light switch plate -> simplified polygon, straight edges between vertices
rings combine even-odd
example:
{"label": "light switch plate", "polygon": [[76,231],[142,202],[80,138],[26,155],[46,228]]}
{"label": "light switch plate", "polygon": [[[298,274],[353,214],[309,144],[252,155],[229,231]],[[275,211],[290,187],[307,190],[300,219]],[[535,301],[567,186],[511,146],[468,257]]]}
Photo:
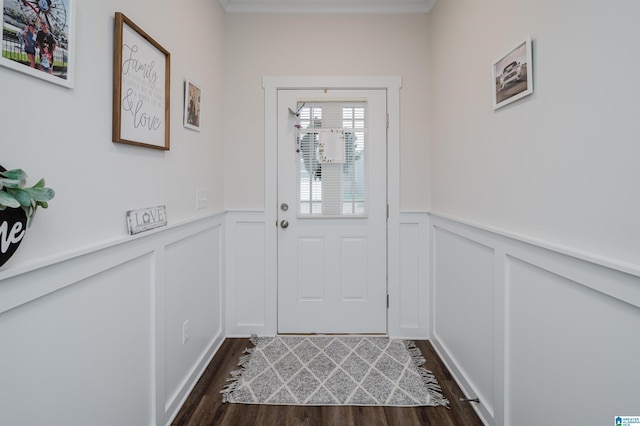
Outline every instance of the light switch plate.
{"label": "light switch plate", "polygon": [[196,209],[203,209],[207,207],[208,205],[208,197],[207,190],[205,189],[197,189],[196,192]]}

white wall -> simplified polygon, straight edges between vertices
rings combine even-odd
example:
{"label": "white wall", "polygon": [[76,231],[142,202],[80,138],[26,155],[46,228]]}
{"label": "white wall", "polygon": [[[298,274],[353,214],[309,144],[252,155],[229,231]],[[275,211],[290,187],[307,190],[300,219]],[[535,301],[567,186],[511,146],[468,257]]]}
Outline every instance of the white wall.
{"label": "white wall", "polygon": [[[605,424],[620,414],[637,411],[640,346],[636,337],[640,326],[640,225],[640,199],[637,194],[640,125],[636,117],[636,96],[640,88],[634,71],[640,64],[634,40],[639,38],[640,3],[634,1],[478,2],[471,0],[440,0],[429,16],[431,143],[432,194],[431,231],[432,341],[467,395],[481,399],[475,406],[488,424],[524,426],[546,424]],[[528,34],[533,38],[534,94],[495,112],[492,107],[492,64]]]}
{"label": "white wall", "polygon": [[[222,90],[224,13],[216,1],[192,0],[179,2],[140,0],[134,2],[111,0],[100,2],[77,1],[75,89],[67,89],[0,66],[0,164],[8,168],[24,168],[34,183],[42,176],[57,192],[48,209],[39,212],[17,253],[0,271],[0,424],[40,425],[139,425],[168,424],[224,337],[223,306],[223,240],[224,236],[223,195]],[[111,142],[113,43],[114,12],[121,11],[171,53],[171,150],[165,152]],[[169,226],[132,237],[126,234],[125,211],[166,204]],[[200,133],[182,127],[183,81],[189,77],[204,89]],[[208,190],[208,208],[195,210],[197,188]],[[182,326],[189,320],[189,340],[182,342]]]}
{"label": "white wall", "polygon": [[400,129],[401,139],[401,209],[407,211],[426,211],[429,205],[429,193],[423,189],[429,186],[428,160],[429,156],[426,131],[429,119],[425,116],[427,88],[427,53],[424,41],[427,33],[427,15],[326,15],[322,16],[278,15],[241,15],[226,16],[225,107],[225,207],[229,210],[264,210],[264,145],[265,137],[263,76],[402,76]]}
{"label": "white wall", "polygon": [[[278,91],[283,89],[310,88],[321,89],[323,83],[335,88],[381,88],[387,90],[387,105],[390,118],[388,129],[387,175],[389,213],[388,228],[388,244],[389,248],[387,289],[389,297],[387,332],[392,337],[414,339],[425,338],[429,331],[429,313],[425,308],[429,305],[428,282],[429,273],[428,262],[429,228],[426,213],[400,212],[400,197],[398,192],[400,169],[399,130],[401,77],[281,77],[276,78],[265,78],[265,117],[276,117]],[[271,335],[277,333],[277,228],[273,226],[277,219],[277,213],[274,209],[263,212],[236,211],[227,213],[226,242],[226,276],[228,289],[226,301],[226,328],[228,336],[245,336],[251,333]],[[271,164],[277,144],[277,127],[275,121],[265,123],[266,164]],[[266,204],[275,207],[277,195],[275,190],[277,178],[276,169],[266,169]]]}
{"label": "white wall", "polygon": [[[428,87],[426,78],[428,59],[426,47],[427,15],[240,15],[226,16],[225,107],[224,117],[225,161],[225,207],[230,212],[227,216],[227,285],[226,328],[228,336],[241,336],[249,333],[272,334],[277,331],[276,279],[275,232],[270,218],[275,216],[275,199],[265,193],[265,182],[274,172],[265,169],[265,162],[276,156],[265,152],[265,113],[265,91],[262,80],[266,77],[294,77],[315,83],[324,76],[334,83],[350,78],[367,77],[367,81],[375,81],[377,77],[400,77],[399,116],[392,112],[391,129],[400,136],[389,139],[400,142],[389,149],[399,154],[399,161],[390,155],[390,174],[399,176],[391,187],[390,247],[394,250],[390,260],[389,292],[391,296],[388,325],[389,333],[397,337],[421,338],[428,334],[429,316],[420,310],[428,305],[427,278],[428,218],[410,216],[415,212],[425,212],[429,206],[429,171],[426,165],[429,161],[427,102]],[[410,252],[410,256],[398,257],[403,243],[402,249]],[[398,216],[396,209],[404,213]]]}
{"label": "white wall", "polygon": [[[432,206],[433,210],[639,266],[640,216],[640,199],[637,195],[640,123],[637,119],[637,96],[640,86],[635,70],[640,67],[640,57],[634,53],[640,29],[636,24],[640,14],[640,3],[634,0],[537,2],[478,2],[471,0],[447,0],[438,2],[429,16],[432,105]],[[533,38],[534,95],[494,112],[491,105],[492,64],[528,34]]]}
{"label": "white wall", "polygon": [[[203,213],[220,211],[223,207],[222,126],[222,106],[219,100],[222,95],[223,12],[217,2],[198,0],[179,2],[140,0],[135,2],[111,0],[97,3],[77,1],[75,88],[70,90],[0,66],[0,145],[2,152],[0,163],[7,168],[24,168],[33,184],[42,176],[57,193],[47,211],[38,212],[38,216],[11,262],[14,266],[47,256],[126,236],[125,215],[127,210],[166,204],[169,223],[191,218]],[[171,149],[167,152],[114,143],[111,138],[112,110],[113,30],[115,11],[121,11],[171,53]],[[202,128],[200,133],[182,128],[183,80],[189,77],[203,86]],[[195,211],[196,188],[207,188],[209,197],[209,208]]]}

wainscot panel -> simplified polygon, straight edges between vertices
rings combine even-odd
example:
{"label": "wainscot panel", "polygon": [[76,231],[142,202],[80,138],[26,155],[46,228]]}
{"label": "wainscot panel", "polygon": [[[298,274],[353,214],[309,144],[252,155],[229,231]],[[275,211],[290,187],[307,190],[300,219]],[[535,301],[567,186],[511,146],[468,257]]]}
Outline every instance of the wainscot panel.
{"label": "wainscot panel", "polygon": [[212,349],[217,349],[224,339],[222,304],[223,296],[223,233],[222,224],[218,222],[215,226],[204,228],[196,233],[188,235],[167,245],[165,249],[164,275],[165,335],[165,385],[164,406],[165,414],[177,412],[213,354]]}
{"label": "wainscot panel", "polygon": [[227,216],[226,257],[226,337],[245,337],[254,333],[261,335],[275,335],[277,331],[277,246],[275,225],[267,226],[264,213],[258,212],[229,212]]}
{"label": "wainscot panel", "polygon": [[[640,393],[640,370],[637,366],[640,355],[640,309],[636,306],[596,291],[587,286],[563,277],[544,268],[511,257],[507,259],[508,276],[507,283],[509,314],[507,341],[509,355],[508,376],[510,425],[565,424],[613,424],[613,417],[626,413],[638,414]],[[536,409],[543,405],[545,410]]]}
{"label": "wainscot panel", "polygon": [[432,342],[468,398],[479,398],[479,403],[471,403],[487,425],[524,426],[546,424],[603,424],[612,422],[616,415],[636,415],[640,377],[637,362],[640,357],[640,269],[608,259],[599,258],[566,247],[556,248],[552,244],[491,229],[432,212],[432,251],[433,319]]}
{"label": "wainscot panel", "polygon": [[77,425],[152,424],[153,415],[152,408],[153,401],[152,376],[153,357],[152,336],[152,254],[146,254],[88,277],[47,295],[0,314],[0,425]]}
{"label": "wainscot panel", "polygon": [[430,303],[429,278],[429,216],[425,213],[400,213],[394,221],[394,216],[390,217],[388,227],[388,290],[389,294],[388,325],[388,331],[390,336],[398,338],[417,339],[427,339],[429,335],[430,323],[429,307]]}
{"label": "wainscot panel", "polygon": [[455,363],[464,367],[469,384],[489,412],[493,414],[494,366],[494,250],[490,247],[448,231],[435,225],[433,238],[434,262],[433,266],[434,274],[433,286],[434,302],[434,335]]}

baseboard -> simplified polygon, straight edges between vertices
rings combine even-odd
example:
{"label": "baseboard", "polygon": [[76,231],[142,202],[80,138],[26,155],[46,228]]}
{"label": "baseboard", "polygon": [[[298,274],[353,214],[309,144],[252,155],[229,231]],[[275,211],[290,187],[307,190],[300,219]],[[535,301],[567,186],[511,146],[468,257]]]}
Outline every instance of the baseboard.
{"label": "baseboard", "polygon": [[[473,390],[473,386],[465,379],[464,375],[455,362],[449,355],[445,347],[440,341],[435,333],[432,333],[430,342],[443,363],[462,391],[466,398],[477,398],[477,393]],[[485,426],[499,426],[493,419],[493,416],[480,404],[474,403],[470,403],[472,407]]]}
{"label": "baseboard", "polygon": [[192,371],[187,377],[181,388],[171,399],[171,403],[166,408],[163,425],[170,426],[173,421],[200,379],[225,340],[226,338],[221,330],[216,337],[212,341],[198,363],[197,362]]}

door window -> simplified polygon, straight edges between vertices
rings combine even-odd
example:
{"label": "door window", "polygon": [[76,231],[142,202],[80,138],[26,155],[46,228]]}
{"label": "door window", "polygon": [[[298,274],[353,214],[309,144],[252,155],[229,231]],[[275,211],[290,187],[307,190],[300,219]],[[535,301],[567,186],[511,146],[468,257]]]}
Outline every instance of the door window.
{"label": "door window", "polygon": [[339,102],[323,101],[319,102],[299,101],[298,106],[298,119],[296,136],[298,199],[297,212],[299,217],[365,217],[368,213],[368,187],[367,108],[366,102],[361,101]]}

